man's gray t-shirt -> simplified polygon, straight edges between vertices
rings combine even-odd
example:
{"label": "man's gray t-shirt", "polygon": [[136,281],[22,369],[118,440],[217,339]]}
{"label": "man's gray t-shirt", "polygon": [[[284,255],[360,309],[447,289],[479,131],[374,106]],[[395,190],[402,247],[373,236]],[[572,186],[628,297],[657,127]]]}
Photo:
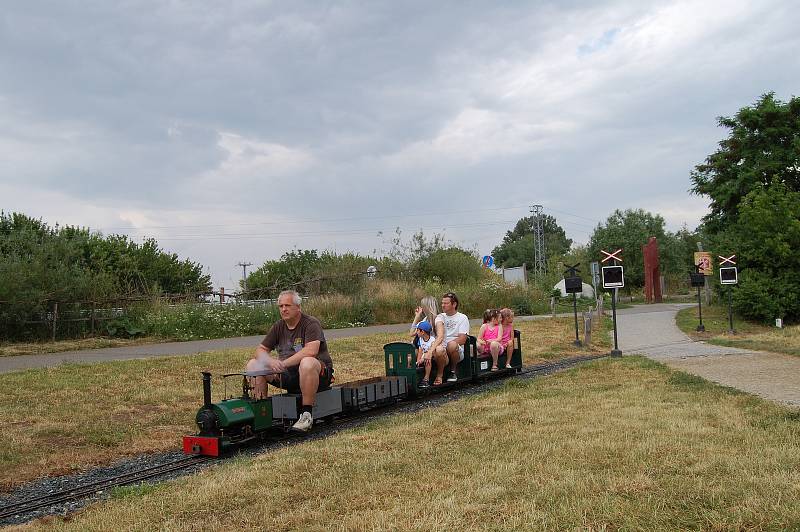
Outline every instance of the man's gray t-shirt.
{"label": "man's gray t-shirt", "polygon": [[278,320],[271,328],[261,343],[266,348],[277,351],[280,360],[284,360],[299,351],[309,342],[320,341],[319,351],[317,357],[319,361],[328,367],[332,367],[332,360],[329,353],[321,324],[318,319],[301,313],[300,321],[294,329],[289,329],[284,320]]}

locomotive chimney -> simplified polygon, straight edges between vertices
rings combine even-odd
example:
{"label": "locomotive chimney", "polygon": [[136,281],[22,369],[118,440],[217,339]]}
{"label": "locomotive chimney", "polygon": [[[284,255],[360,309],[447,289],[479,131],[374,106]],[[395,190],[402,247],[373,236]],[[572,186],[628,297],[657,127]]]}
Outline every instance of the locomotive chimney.
{"label": "locomotive chimney", "polygon": [[211,408],[211,372],[202,372],[203,380],[203,390],[204,408]]}

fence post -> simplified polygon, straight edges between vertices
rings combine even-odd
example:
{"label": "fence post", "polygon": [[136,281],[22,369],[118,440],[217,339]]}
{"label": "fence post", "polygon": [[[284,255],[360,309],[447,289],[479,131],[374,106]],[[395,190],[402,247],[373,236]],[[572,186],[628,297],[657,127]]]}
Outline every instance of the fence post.
{"label": "fence post", "polygon": [[91,318],[91,335],[94,336],[95,332],[95,319],[96,305],[96,301],[92,301]]}
{"label": "fence post", "polygon": [[592,314],[591,310],[583,313],[584,323],[584,345],[587,346],[591,345],[592,329]]}
{"label": "fence post", "polygon": [[552,315],[552,317],[556,318],[556,310],[555,297],[551,297],[550,299],[550,303]]}
{"label": "fence post", "polygon": [[56,340],[57,319],[58,313],[58,302],[56,301],[53,305],[53,313],[52,336],[52,341]]}

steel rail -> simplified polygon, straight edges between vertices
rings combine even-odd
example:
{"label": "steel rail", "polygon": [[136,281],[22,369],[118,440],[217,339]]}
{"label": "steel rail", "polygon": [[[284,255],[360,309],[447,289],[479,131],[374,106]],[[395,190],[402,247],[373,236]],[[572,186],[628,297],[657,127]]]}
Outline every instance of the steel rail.
{"label": "steel rail", "polygon": [[188,468],[197,464],[213,460],[213,458],[205,456],[188,456],[166,463],[136,471],[121,474],[116,476],[44,495],[27,499],[0,507],[0,519],[23,515],[39,509],[71,501],[85,498],[98,492],[111,488],[126,485],[156,477],[172,472]]}

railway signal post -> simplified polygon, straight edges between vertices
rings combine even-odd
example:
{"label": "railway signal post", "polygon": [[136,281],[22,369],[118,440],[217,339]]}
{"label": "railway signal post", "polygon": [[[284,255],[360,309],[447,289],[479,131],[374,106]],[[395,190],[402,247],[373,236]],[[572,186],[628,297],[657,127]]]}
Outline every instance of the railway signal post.
{"label": "railway signal post", "polygon": [[702,315],[701,287],[705,287],[705,274],[702,273],[703,269],[702,264],[695,264],[695,272],[690,273],[690,285],[697,288],[699,324],[696,328],[696,332],[704,332],[705,328],[703,324]]}
{"label": "railway signal post", "polygon": [[[728,311],[729,325],[728,334],[735,334],[733,323],[732,310],[732,297],[733,285],[738,284],[738,272],[735,260],[736,256],[735,254],[728,257],[718,256],[720,260],[720,266],[719,270],[720,274],[720,283],[724,285],[729,285],[728,292]],[[730,266],[723,266],[726,264],[730,264]]]}
{"label": "railway signal post", "polygon": [[575,330],[575,339],[574,344],[579,347],[582,345],[579,339],[577,312],[577,298],[576,294],[582,292],[582,279],[577,275],[580,271],[577,267],[579,266],[579,262],[569,267],[564,271],[565,293],[572,293]]}
{"label": "railway signal post", "polygon": [[623,267],[616,262],[622,262],[621,254],[622,248],[610,253],[600,250],[605,256],[600,263],[605,263],[610,260],[613,261],[611,265],[602,267],[602,284],[604,289],[613,289],[612,298],[612,311],[614,342],[614,347],[610,354],[614,357],[622,356],[622,353],[618,346],[618,334],[616,314],[616,309],[617,289],[624,286],[624,276]]}

